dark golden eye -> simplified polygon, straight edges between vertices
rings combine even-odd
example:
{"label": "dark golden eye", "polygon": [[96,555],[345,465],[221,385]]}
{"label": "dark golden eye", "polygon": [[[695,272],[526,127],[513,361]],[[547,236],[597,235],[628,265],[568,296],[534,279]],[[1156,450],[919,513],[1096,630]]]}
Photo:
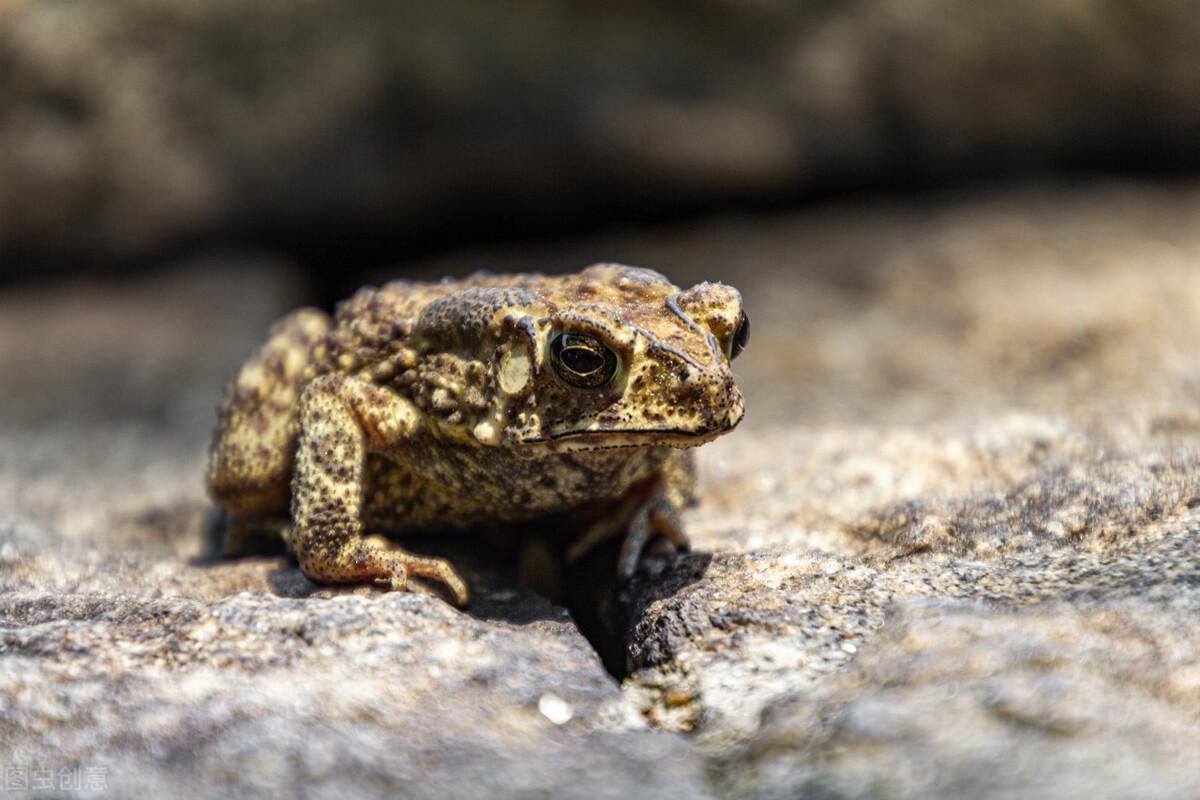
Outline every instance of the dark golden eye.
{"label": "dark golden eye", "polygon": [[750,321],[747,314],[744,311],[740,314],[737,326],[729,342],[729,355],[730,361],[743,352],[748,343],[750,334]]}
{"label": "dark golden eye", "polygon": [[616,375],[618,362],[614,352],[594,337],[576,333],[559,333],[551,340],[549,349],[551,365],[558,377],[569,385],[581,388],[599,388],[609,384]]}

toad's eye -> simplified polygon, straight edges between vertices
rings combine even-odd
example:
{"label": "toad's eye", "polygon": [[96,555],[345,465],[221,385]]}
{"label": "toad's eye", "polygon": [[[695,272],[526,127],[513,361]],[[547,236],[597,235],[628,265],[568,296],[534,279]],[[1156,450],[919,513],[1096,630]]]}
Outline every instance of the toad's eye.
{"label": "toad's eye", "polygon": [[610,383],[616,375],[618,363],[616,354],[594,337],[576,333],[559,333],[551,340],[549,348],[551,365],[556,375],[567,384],[581,388],[600,388]]}
{"label": "toad's eye", "polygon": [[748,343],[750,334],[750,320],[744,311],[740,313],[736,329],[730,338],[727,347],[730,360],[734,359],[743,352]]}

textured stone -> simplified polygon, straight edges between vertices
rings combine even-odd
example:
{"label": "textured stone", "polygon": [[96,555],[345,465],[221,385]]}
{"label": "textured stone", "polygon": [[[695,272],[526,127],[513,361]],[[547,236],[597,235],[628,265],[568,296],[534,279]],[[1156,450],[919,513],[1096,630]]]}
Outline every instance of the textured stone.
{"label": "textured stone", "polygon": [[744,290],[755,333],[738,365],[749,412],[740,430],[700,451],[702,501],[685,515],[697,552],[649,558],[630,587],[604,586],[605,564],[584,565],[563,609],[519,586],[505,557],[471,542],[413,542],[455,558],[478,599],[464,615],[434,597],[315,587],[278,551],[231,561],[214,558],[200,476],[219,389],[274,315],[296,300],[287,265],[208,260],[121,284],[72,284],[0,295],[0,688],[0,750],[7,766],[104,769],[111,796],[340,795],[642,797],[1190,796],[1198,793],[1200,550],[1200,196],[1195,188],[1094,185],[1068,190],[1021,190],[919,205],[846,205],[768,219],[727,221],[557,246],[466,252],[420,265],[418,271],[452,274],[473,267],[575,269],[587,261],[615,258],[658,267],[680,281],[724,277]]}
{"label": "textured stone", "polygon": [[852,666],[811,692],[775,702],[765,712],[761,728],[747,747],[726,756],[724,793],[752,797],[926,797],[930,796],[1193,797],[1200,789],[1196,760],[1200,755],[1200,646],[1193,623],[1199,610],[1193,545],[1190,590],[1176,584],[1151,603],[1132,597],[1087,604],[1050,602],[1015,612],[984,604],[962,604],[939,600],[902,603],[890,616],[879,638],[865,647]]}

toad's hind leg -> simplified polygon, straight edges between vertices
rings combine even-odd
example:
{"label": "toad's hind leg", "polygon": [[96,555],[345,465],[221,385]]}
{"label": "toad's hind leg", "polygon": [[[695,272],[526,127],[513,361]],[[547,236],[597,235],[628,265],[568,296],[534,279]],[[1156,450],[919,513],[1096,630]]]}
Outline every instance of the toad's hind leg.
{"label": "toad's hind leg", "polygon": [[287,538],[305,574],[317,581],[332,583],[376,582],[394,589],[406,589],[409,574],[435,579],[448,587],[459,605],[465,605],[469,597],[464,582],[447,562],[386,548],[376,536],[364,540],[362,517],[366,463],[368,452],[393,451],[408,442],[419,426],[419,415],[410,402],[385,388],[343,375],[324,375],[308,384],[300,400],[300,430],[292,489],[292,526]]}
{"label": "toad's hind leg", "polygon": [[284,516],[288,513],[290,481],[298,427],[298,401],[313,344],[331,327],[329,317],[318,309],[298,309],[272,325],[268,340],[243,366],[228,387],[219,412],[219,422],[211,450],[206,479],[210,494],[238,523]]}

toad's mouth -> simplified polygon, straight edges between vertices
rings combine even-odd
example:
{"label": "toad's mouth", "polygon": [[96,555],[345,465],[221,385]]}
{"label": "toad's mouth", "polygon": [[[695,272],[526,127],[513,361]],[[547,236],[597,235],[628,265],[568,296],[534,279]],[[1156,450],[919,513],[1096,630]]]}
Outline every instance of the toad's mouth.
{"label": "toad's mouth", "polygon": [[550,446],[557,450],[584,450],[633,447],[662,446],[684,449],[699,446],[709,442],[733,430],[743,420],[741,415],[729,425],[698,431],[663,428],[623,429],[582,429],[553,432],[547,436],[531,440],[526,440],[525,444],[538,444]]}

